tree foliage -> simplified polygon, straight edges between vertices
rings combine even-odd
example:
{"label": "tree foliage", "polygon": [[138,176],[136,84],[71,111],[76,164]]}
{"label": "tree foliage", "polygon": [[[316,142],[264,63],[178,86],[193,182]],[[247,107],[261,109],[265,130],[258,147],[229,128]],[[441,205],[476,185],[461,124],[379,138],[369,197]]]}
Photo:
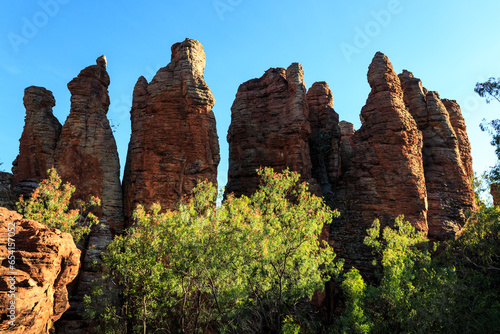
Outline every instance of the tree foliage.
{"label": "tree foliage", "polygon": [[92,207],[100,205],[100,199],[92,196],[88,204],[82,201],[78,201],[78,209],[69,209],[71,197],[76,188],[69,183],[63,184],[55,169],[51,168],[48,172],[49,177],[41,182],[31,195],[29,199],[25,200],[22,194],[17,205],[17,211],[27,219],[31,219],[46,225],[52,228],[57,228],[63,232],[70,233],[77,243],[84,235],[89,233],[94,225],[99,223],[97,218],[90,210]]}
{"label": "tree foliage", "polygon": [[175,210],[162,212],[158,203],[147,210],[140,205],[133,215],[137,224],[124,235],[115,238],[106,251],[103,264],[106,273],[120,289],[122,301],[119,306],[103,303],[103,299],[87,298],[88,307],[96,318],[108,319],[107,323],[117,328],[116,324],[122,324],[128,332],[183,333],[200,333],[206,330],[221,332],[256,332],[279,333],[282,329],[294,333],[298,327],[307,328],[305,306],[315,290],[323,289],[325,283],[341,266],[333,263],[335,255],[330,247],[320,243],[318,239],[324,224],[330,222],[334,214],[319,198],[310,194],[305,183],[298,184],[299,175],[291,172],[274,173],[272,169],[262,169],[258,172],[262,179],[259,190],[250,197],[242,196],[238,198],[231,195],[218,207],[216,203],[216,190],[209,182],[201,182],[195,188],[191,199],[182,201]]}
{"label": "tree foliage", "polygon": [[[496,182],[500,181],[500,119],[490,120],[492,121],[487,121],[484,118],[483,121],[480,125],[481,130],[489,133],[491,137],[491,145],[495,147],[495,153],[497,157],[497,163],[491,168],[489,177],[491,182]],[[493,98],[499,102],[500,102],[500,78],[496,79],[492,77],[486,81],[482,83],[476,83],[475,92],[479,94],[479,96],[486,98],[486,102],[490,103]]]}
{"label": "tree foliage", "polygon": [[487,103],[488,103],[492,100],[490,99],[496,99],[499,103],[500,101],[500,78],[495,79],[494,77],[490,77],[488,80],[482,83],[477,82],[474,91],[479,94],[479,96],[486,98]]}
{"label": "tree foliage", "polygon": [[447,251],[431,256],[436,249],[436,245],[431,247],[424,234],[416,230],[400,216],[396,221],[394,228],[386,227],[380,236],[380,225],[375,221],[364,242],[373,248],[381,267],[380,278],[374,282],[366,283],[356,269],[352,269],[346,274],[342,283],[342,288],[346,297],[346,305],[337,324],[337,332],[349,333],[485,333],[497,331],[500,325],[500,288],[498,270],[500,212],[498,208],[484,208],[472,216],[462,236],[448,245]]}

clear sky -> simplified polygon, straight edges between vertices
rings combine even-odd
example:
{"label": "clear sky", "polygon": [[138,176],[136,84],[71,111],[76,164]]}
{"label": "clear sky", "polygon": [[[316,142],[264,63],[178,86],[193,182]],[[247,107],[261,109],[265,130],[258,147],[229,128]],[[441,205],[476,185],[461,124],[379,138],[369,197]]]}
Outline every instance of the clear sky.
{"label": "clear sky", "polygon": [[109,89],[111,104],[108,117],[116,127],[115,135],[123,169],[130,133],[130,109],[134,84],[142,74],[149,82],[157,70],[169,63],[171,45],[188,37],[199,40],[204,46],[207,60],[205,78],[216,99],[215,112],[221,151],[221,162],[219,166],[219,185],[224,186],[227,180],[228,150],[226,135],[230,120],[230,108],[239,85],[250,79],[259,77],[270,67],[288,67],[293,61],[303,64],[307,88],[317,81],[326,81],[331,86],[335,101],[334,107],[341,119],[352,122],[359,128],[359,113],[370,91],[365,74],[373,56],[379,50],[388,56],[399,74],[405,68],[422,80],[426,89],[438,91],[442,98],[456,99],[462,107],[472,145],[475,172],[482,172],[495,163],[494,149],[489,145],[489,136],[478,129],[482,119],[500,118],[500,104],[487,104],[473,92],[474,84],[491,76],[500,77],[500,50],[498,20],[499,0],[469,1],[433,0],[365,0],[351,1],[329,0],[289,0],[285,1],[261,0],[199,0],[97,1],[55,0],[23,1],[3,0],[0,5],[0,161],[4,163],[0,168],[8,171],[17,154],[24,121],[25,111],[22,100],[25,87],[33,85],[42,86],[52,91],[57,101],[53,112],[63,125],[70,109],[70,95],[66,84],[87,66],[93,65],[98,56],[106,54],[111,82]]}

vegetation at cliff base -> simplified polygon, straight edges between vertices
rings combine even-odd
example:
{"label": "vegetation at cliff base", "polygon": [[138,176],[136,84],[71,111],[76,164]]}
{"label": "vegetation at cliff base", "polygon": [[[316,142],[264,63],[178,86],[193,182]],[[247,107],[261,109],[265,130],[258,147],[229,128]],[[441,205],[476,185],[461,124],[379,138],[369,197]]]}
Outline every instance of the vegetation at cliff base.
{"label": "vegetation at cliff base", "polygon": [[339,272],[342,264],[334,262],[335,255],[331,247],[318,240],[324,224],[329,222],[336,213],[327,207],[321,199],[309,193],[305,183],[300,183],[298,174],[287,171],[275,174],[272,169],[262,169],[258,172],[262,179],[261,187],[250,197],[242,196],[238,198],[230,195],[220,206],[216,205],[217,191],[209,182],[200,182],[193,191],[192,198],[178,203],[177,210],[162,212],[160,205],[154,205],[148,210],[139,206],[134,215],[136,223],[126,234],[115,238],[104,255],[103,265],[105,274],[119,288],[121,304],[114,304],[111,297],[104,303],[106,294],[102,286],[96,285],[93,297],[86,297],[87,309],[93,318],[103,320],[102,331],[138,333],[200,333],[207,331],[245,333],[280,333],[282,329],[293,334],[298,328],[316,333],[319,324],[308,302],[314,291],[323,289],[326,281]]}
{"label": "vegetation at cliff base", "polygon": [[386,227],[381,234],[380,225],[376,220],[369,231],[364,243],[374,248],[374,253],[381,266],[378,278],[373,282],[366,282],[356,269],[352,268],[345,274],[341,285],[346,299],[342,315],[337,323],[337,332],[342,333],[492,333],[497,332],[500,326],[500,208],[482,207],[479,212],[472,214],[463,233],[457,240],[448,242],[446,251],[436,255],[436,245],[432,246],[423,233],[419,232],[401,217],[397,219],[394,228]]}
{"label": "vegetation at cliff base", "polygon": [[29,198],[25,199],[21,196],[17,205],[17,211],[27,219],[31,219],[48,226],[52,228],[57,228],[63,232],[70,233],[77,243],[84,236],[90,233],[93,226],[99,223],[97,217],[89,210],[96,206],[100,206],[100,199],[96,197],[92,197],[88,203],[81,201],[77,201],[78,209],[69,209],[72,195],[77,189],[69,183],[63,183],[55,168],[51,168],[48,172],[48,178],[42,181],[39,186],[33,192]]}

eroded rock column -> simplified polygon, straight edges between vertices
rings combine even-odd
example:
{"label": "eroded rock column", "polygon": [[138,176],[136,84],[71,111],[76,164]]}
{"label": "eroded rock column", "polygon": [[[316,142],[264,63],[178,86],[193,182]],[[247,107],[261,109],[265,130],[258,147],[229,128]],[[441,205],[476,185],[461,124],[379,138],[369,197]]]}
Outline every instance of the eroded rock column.
{"label": "eroded rock column", "polygon": [[54,154],[62,127],[60,123],[53,114],[52,109],[55,105],[55,100],[52,92],[42,87],[31,86],[25,89],[23,101],[26,110],[25,125],[20,140],[19,154],[13,164],[13,177],[12,184],[14,192],[19,195],[29,196],[33,190],[37,187],[40,180],[47,178],[47,170],[55,166]]}
{"label": "eroded rock column", "polygon": [[217,185],[217,167],[220,159],[215,117],[212,110],[215,100],[203,76],[206,61],[203,46],[197,40],[187,39],[181,43],[177,43],[172,46],[171,62],[165,67],[160,69],[149,84],[143,76],[139,78],[134,89],[131,115],[132,131],[128,152],[123,184],[125,217],[129,220],[138,203],[148,207],[156,201],[164,208],[172,209],[184,195],[188,195],[199,180],[207,180]]}
{"label": "eroded rock column", "polygon": [[233,193],[238,196],[243,194],[250,195],[256,190],[260,181],[256,171],[259,167],[272,167],[278,172],[288,168],[301,174],[302,179],[311,183],[314,191],[314,181],[312,177],[312,167],[309,146],[309,140],[311,133],[311,127],[308,119],[309,113],[303,76],[302,66],[295,62],[286,69],[280,68],[271,68],[260,78],[250,80],[240,85],[234,102],[231,108],[231,123],[227,137],[229,145],[229,160],[228,183],[226,187],[226,194]]}

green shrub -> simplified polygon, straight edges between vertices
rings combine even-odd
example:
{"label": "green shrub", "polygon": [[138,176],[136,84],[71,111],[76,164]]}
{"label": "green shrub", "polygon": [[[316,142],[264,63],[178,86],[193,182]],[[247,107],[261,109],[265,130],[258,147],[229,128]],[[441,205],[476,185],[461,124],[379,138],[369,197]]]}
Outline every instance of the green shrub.
{"label": "green shrub", "polygon": [[216,204],[216,190],[210,183],[202,182],[194,189],[192,199],[180,202],[176,210],[161,212],[160,205],[153,205],[149,211],[139,206],[134,215],[137,224],[123,236],[116,237],[103,256],[106,273],[121,288],[122,304],[117,307],[104,307],[101,300],[88,301],[89,308],[100,306],[102,314],[94,314],[95,318],[117,319],[126,325],[128,332],[182,333],[199,333],[210,329],[219,332],[260,332],[279,333],[286,315],[294,316],[294,324],[285,321],[285,330],[294,332],[301,322],[301,303],[311,297],[315,290],[323,289],[324,284],[339,267],[333,263],[335,255],[330,247],[321,244],[318,240],[324,223],[329,223],[334,213],[317,197],[308,193],[306,184],[298,184],[299,175],[287,171],[277,174],[271,169],[259,170],[263,182],[258,191],[250,197],[228,197],[218,208]]}
{"label": "green shrub", "polygon": [[25,200],[22,195],[17,204],[17,211],[27,219],[31,219],[48,226],[52,228],[57,228],[63,232],[70,233],[77,243],[84,235],[89,233],[94,225],[99,223],[97,217],[89,210],[95,206],[100,206],[100,199],[96,197],[91,197],[89,203],[78,201],[78,209],[69,209],[71,197],[76,188],[69,183],[63,184],[55,169],[53,168],[47,171],[49,177],[41,182],[31,195],[29,199]]}

